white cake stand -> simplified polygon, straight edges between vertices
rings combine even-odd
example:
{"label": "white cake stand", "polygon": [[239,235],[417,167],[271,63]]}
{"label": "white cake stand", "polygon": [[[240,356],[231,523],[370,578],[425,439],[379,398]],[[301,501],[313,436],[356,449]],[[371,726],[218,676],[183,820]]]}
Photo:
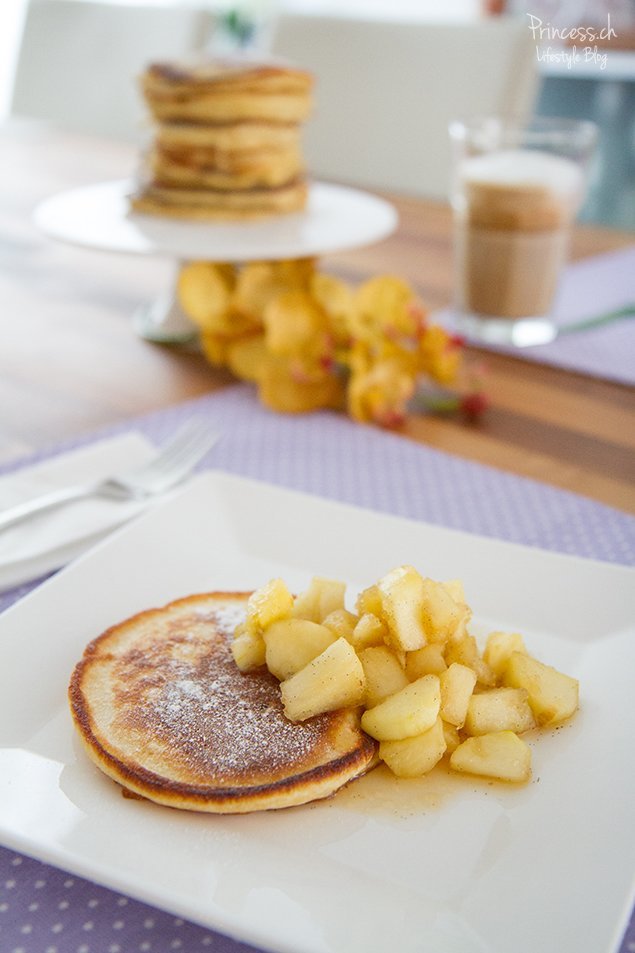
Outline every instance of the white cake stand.
{"label": "white cake stand", "polygon": [[189,260],[238,263],[255,260],[273,260],[318,256],[372,243],[389,235],[397,225],[396,209],[384,200],[360,190],[318,182],[310,186],[306,211],[256,222],[242,223],[196,223],[131,212],[128,197],[135,185],[129,180],[116,180],[60,193],[46,200],[35,209],[34,218],[38,227],[49,237],[82,247],[103,251],[164,257],[175,264],[172,291],[137,311],[134,317],[135,328],[144,338],[164,343],[178,343],[192,339],[196,333],[195,326],[179,307],[174,290],[180,267]]}

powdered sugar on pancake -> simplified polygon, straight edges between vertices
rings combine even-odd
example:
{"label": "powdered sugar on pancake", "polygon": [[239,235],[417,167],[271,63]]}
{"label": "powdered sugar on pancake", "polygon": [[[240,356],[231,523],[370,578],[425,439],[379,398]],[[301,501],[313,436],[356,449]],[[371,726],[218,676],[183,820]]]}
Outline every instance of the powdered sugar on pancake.
{"label": "powdered sugar on pancake", "polygon": [[206,612],[202,609],[177,619],[164,639],[153,639],[140,651],[137,647],[117,659],[118,711],[116,729],[124,733],[141,732],[163,750],[169,750],[171,759],[188,775],[191,783],[222,783],[244,779],[254,783],[300,771],[318,747],[323,746],[328,714],[300,724],[290,723],[283,714],[278,683],[267,671],[243,675],[237,668],[229,649],[229,641],[236,625],[244,616],[245,604],[227,602],[223,607]]}

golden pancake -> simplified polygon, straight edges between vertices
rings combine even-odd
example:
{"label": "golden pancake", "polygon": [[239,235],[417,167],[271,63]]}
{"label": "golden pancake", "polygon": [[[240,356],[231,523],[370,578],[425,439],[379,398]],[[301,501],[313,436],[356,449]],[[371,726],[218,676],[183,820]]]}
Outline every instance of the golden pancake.
{"label": "golden pancake", "polygon": [[300,149],[300,130],[297,124],[240,121],[236,122],[229,122],[222,123],[161,122],[155,129],[155,141],[160,147],[170,149],[189,149],[200,148],[220,151],[224,153],[239,154],[245,151],[291,148]]}
{"label": "golden pancake", "polygon": [[228,61],[201,62],[191,66],[168,63],[151,63],[141,78],[142,91],[152,115],[159,120],[181,120],[213,123],[246,120],[257,120],[281,123],[301,122],[310,115],[311,103],[312,78],[308,72],[284,66]]}
{"label": "golden pancake", "polygon": [[186,95],[192,88],[236,91],[240,90],[273,93],[298,92],[311,92],[314,80],[309,72],[278,62],[261,63],[247,59],[226,57],[212,60],[203,59],[192,63],[159,62],[148,65],[143,77],[144,88],[156,95]]}
{"label": "golden pancake", "polygon": [[283,94],[277,95],[242,92],[227,94],[217,94],[213,92],[207,92],[184,99],[149,101],[150,110],[157,120],[177,120],[182,119],[203,122],[220,122],[256,119],[284,123],[304,121],[310,113],[311,101],[309,96],[301,96]]}
{"label": "golden pancake", "polygon": [[69,692],[72,717],[89,756],[108,775],[130,792],[169,807],[215,813],[240,813],[297,805],[328,796],[375,764],[377,745],[359,728],[359,713],[350,709],[329,713],[295,725],[283,715],[278,683],[266,670],[244,675],[236,667],[229,646],[235,626],[243,618],[249,593],[213,593],[187,597],[160,608],[141,613],[111,628],[90,643],[72,675]]}
{"label": "golden pancake", "polygon": [[129,198],[133,211],[185,219],[212,220],[260,219],[267,216],[290,213],[303,210],[306,204],[308,190],[305,181],[297,181],[286,185],[268,188],[264,187],[235,190],[184,188],[164,186],[153,182],[142,187]]}
{"label": "golden pancake", "polygon": [[260,186],[276,187],[296,180],[304,170],[301,156],[297,150],[271,150],[258,152],[220,153],[214,150],[185,150],[178,152],[154,147],[149,154],[148,164],[156,184],[228,190],[245,189]]}
{"label": "golden pancake", "polygon": [[242,150],[223,150],[214,148],[194,146],[168,147],[156,142],[151,151],[166,164],[171,163],[190,166],[195,169],[212,169],[229,173],[240,173],[253,171],[257,169],[267,169],[283,164],[295,164],[296,169],[302,169],[303,162],[300,150],[294,146],[290,147]]}

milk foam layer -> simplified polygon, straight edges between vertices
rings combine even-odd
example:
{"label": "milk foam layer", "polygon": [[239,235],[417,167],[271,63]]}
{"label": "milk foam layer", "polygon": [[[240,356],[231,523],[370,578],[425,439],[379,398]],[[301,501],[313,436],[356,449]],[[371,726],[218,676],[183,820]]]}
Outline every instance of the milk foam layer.
{"label": "milk foam layer", "polygon": [[462,174],[464,179],[472,183],[495,184],[499,186],[512,188],[541,187],[565,200],[579,196],[582,188],[583,172],[576,163],[568,159],[535,150],[503,150],[467,159],[462,166]]}

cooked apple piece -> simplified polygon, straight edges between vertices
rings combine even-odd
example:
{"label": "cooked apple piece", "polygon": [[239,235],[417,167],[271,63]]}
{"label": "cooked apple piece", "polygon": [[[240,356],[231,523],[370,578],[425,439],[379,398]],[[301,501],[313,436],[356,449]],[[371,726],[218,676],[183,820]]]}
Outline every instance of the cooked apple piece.
{"label": "cooked apple piece", "polygon": [[493,687],[496,683],[496,678],[493,672],[480,655],[476,639],[469,634],[448,643],[445,654],[445,658],[448,666],[455,661],[470,668],[475,672],[478,681],[482,686]]}
{"label": "cooked apple piece", "polygon": [[472,669],[458,662],[452,662],[445,671],[439,675],[441,698],[440,713],[443,720],[459,728],[464,724],[469,704],[476,682],[476,674]]}
{"label": "cooked apple piece", "polygon": [[265,644],[261,634],[247,629],[244,623],[236,627],[231,645],[231,651],[235,662],[240,671],[244,673],[257,669],[265,664]]}
{"label": "cooked apple piece", "polygon": [[454,601],[459,604],[467,605],[463,583],[460,579],[456,578],[451,580],[445,580],[442,584]]}
{"label": "cooked apple piece", "polygon": [[381,617],[387,624],[390,641],[397,647],[407,652],[423,647],[426,643],[426,636],[424,631],[422,618],[424,597],[423,579],[412,566],[405,565],[396,568],[383,577],[377,584],[381,595],[382,606]]}
{"label": "cooked apple piece", "polygon": [[320,623],[333,611],[344,608],[346,584],[340,581],[318,577],[313,577],[306,591],[298,595],[294,601],[292,613],[294,617],[301,618]]}
{"label": "cooked apple piece", "polygon": [[[460,626],[463,633],[464,625],[471,616],[471,611],[463,601],[457,602],[452,594],[452,589],[441,583],[426,577],[423,581],[423,599],[422,618],[427,641],[434,642],[444,642],[449,638],[454,638],[457,630]],[[456,584],[450,583],[456,594],[457,590]]]}
{"label": "cooked apple piece", "polygon": [[265,659],[268,670],[280,681],[284,681],[306,666],[309,662],[336,640],[335,634],[328,627],[307,620],[291,618],[274,622],[265,630],[263,638],[266,649]]}
{"label": "cooked apple piece", "polygon": [[293,608],[293,597],[282,579],[276,577],[254,592],[248,599],[246,613],[246,629],[255,634],[262,633],[265,628],[273,622],[290,616]]}
{"label": "cooked apple piece", "polygon": [[406,658],[408,653],[402,649],[390,643],[390,640],[388,640],[388,644],[399,663],[404,671],[405,671]]}
{"label": "cooked apple piece", "polygon": [[398,659],[387,645],[382,646],[371,646],[359,652],[359,658],[364,670],[366,681],[366,689],[364,703],[367,708],[372,708],[387,697],[396,693],[410,683],[406,674]]}
{"label": "cooked apple piece", "polygon": [[445,649],[445,657],[449,665],[455,662],[471,668],[477,663],[480,657],[476,640],[473,636],[467,635],[447,645]]}
{"label": "cooked apple piece", "polygon": [[500,731],[466,739],[451,754],[449,763],[451,768],[458,772],[483,776],[511,782],[525,782],[531,777],[531,750],[513,731]]}
{"label": "cooked apple piece", "polygon": [[440,704],[440,693],[439,678],[434,675],[427,675],[414,682],[408,684],[401,690],[385,699],[374,707],[366,710],[362,716],[362,728],[370,735],[379,741],[406,738],[421,734],[431,728],[438,716]]}
{"label": "cooked apple piece", "polygon": [[463,608],[463,612],[459,621],[451,636],[452,639],[461,637],[467,633],[467,625],[472,617],[472,611],[467,602],[463,584],[460,579],[454,579],[443,582],[443,585],[457,604]]}
{"label": "cooked apple piece", "polygon": [[461,737],[458,729],[454,726],[442,720],[443,729],[445,742],[446,742],[446,751],[450,754],[456,749],[461,742]]}
{"label": "cooked apple piece", "polygon": [[332,610],[323,620],[321,624],[328,628],[334,633],[336,637],[345,637],[349,642],[353,643],[353,631],[358,621],[358,617],[344,608]]}
{"label": "cooked apple piece", "polygon": [[406,673],[409,679],[413,681],[426,674],[439,674],[448,668],[443,655],[444,649],[443,645],[439,643],[432,643],[417,650],[406,653],[405,667]]}
{"label": "cooked apple piece", "polygon": [[498,680],[502,677],[510,655],[515,651],[527,654],[522,635],[518,633],[512,633],[497,631],[488,635],[483,655],[483,659],[493,672]]}
{"label": "cooked apple piece", "polygon": [[393,740],[381,741],[379,747],[379,756],[396,776],[402,778],[415,778],[420,777],[427,773],[438,763],[445,753],[447,747],[444,733],[442,720],[437,718],[433,726],[421,734],[400,740]]}
{"label": "cooked apple piece", "polygon": [[364,613],[358,620],[352,634],[351,642],[358,652],[371,646],[379,646],[384,645],[387,637],[387,629],[385,625],[377,616],[372,613]]}
{"label": "cooked apple piece", "polygon": [[507,662],[502,679],[504,685],[527,690],[529,703],[539,726],[547,726],[559,723],[573,715],[578,708],[579,700],[579,681],[521,652],[512,652]]}
{"label": "cooked apple piece", "polygon": [[362,591],[357,598],[355,607],[357,613],[360,617],[366,613],[371,613],[377,617],[381,617],[382,609],[382,599],[381,594],[377,585],[373,584]]}
{"label": "cooked apple piece", "polygon": [[353,648],[345,638],[341,637],[331,644],[320,654],[294,675],[280,684],[282,700],[286,717],[293,722],[303,721],[323,712],[361,705],[364,696],[365,684],[364,670]]}
{"label": "cooked apple piece", "polygon": [[471,696],[464,725],[465,732],[473,736],[506,730],[510,730],[518,734],[536,727],[536,722],[528,700],[528,695],[526,689],[502,687],[488,690]]}

